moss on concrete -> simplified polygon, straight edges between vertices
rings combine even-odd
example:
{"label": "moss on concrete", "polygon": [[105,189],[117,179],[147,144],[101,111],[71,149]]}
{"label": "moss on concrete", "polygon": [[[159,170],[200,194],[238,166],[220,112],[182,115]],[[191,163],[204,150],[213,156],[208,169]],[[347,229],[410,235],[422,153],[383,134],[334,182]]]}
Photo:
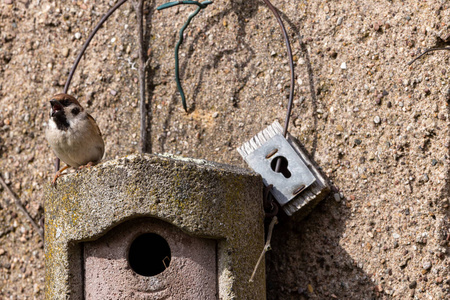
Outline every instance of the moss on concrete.
{"label": "moss on concrete", "polygon": [[81,269],[79,257],[79,244],[85,241],[95,240],[117,225],[134,218],[150,217],[164,220],[173,224],[190,235],[213,238],[219,240],[219,295],[224,299],[265,299],[264,267],[260,268],[258,275],[253,283],[247,283],[264,243],[262,196],[262,182],[259,176],[246,170],[230,166],[205,161],[149,155],[132,155],[123,158],[107,162],[75,174],[61,177],[56,188],[47,186],[45,207],[46,223],[46,299],[75,299],[82,294],[81,287],[82,278],[76,273]]}

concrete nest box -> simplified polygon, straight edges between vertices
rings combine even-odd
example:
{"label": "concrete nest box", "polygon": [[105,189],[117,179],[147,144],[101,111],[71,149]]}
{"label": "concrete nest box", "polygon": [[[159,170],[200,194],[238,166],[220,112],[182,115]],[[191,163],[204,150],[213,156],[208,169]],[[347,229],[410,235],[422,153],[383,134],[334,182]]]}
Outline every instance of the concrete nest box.
{"label": "concrete nest box", "polygon": [[253,283],[249,280],[264,244],[264,235],[262,199],[262,181],[259,176],[244,169],[199,160],[181,159],[150,155],[134,155],[101,164],[88,170],[60,178],[57,188],[47,186],[45,208],[46,299],[265,299],[265,287],[264,264],[260,267]]}

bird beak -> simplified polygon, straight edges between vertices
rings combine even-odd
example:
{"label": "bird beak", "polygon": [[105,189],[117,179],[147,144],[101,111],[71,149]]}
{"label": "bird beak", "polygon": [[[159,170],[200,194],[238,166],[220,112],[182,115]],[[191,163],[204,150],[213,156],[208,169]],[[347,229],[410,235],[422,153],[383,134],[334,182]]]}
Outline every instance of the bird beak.
{"label": "bird beak", "polygon": [[51,108],[51,115],[52,117],[58,112],[63,110],[63,106],[61,105],[59,101],[55,100],[51,100],[50,102],[52,110]]}

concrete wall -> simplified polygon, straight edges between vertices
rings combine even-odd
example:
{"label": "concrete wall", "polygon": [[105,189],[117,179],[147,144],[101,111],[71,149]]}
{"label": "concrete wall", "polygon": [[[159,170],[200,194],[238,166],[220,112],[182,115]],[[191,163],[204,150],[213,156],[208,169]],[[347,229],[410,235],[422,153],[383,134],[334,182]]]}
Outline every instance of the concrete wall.
{"label": "concrete wall", "polygon": [[[449,168],[449,121],[448,117],[449,51],[435,52],[408,67],[408,62],[426,48],[448,44],[449,0],[381,0],[377,1],[271,0],[281,12],[291,39],[296,71],[295,101],[289,130],[303,145],[333,184],[333,193],[305,219],[290,218],[277,224],[268,263],[268,299],[328,298],[334,295],[340,299],[361,299],[379,296],[397,298],[449,298]],[[245,0],[217,0],[193,20],[187,31],[180,53],[181,74],[190,113],[183,112],[174,80],[174,47],[178,40],[178,33],[194,7],[186,6],[156,12],[155,8],[166,1],[146,1],[147,35],[149,39],[148,100],[151,116],[152,153],[169,153],[246,167],[235,149],[275,120],[283,124],[289,87],[288,66],[284,44],[276,21],[262,1]],[[53,172],[52,155],[43,135],[47,122],[50,96],[61,92],[71,66],[89,32],[112,1],[25,1],[1,0],[0,5],[0,170],[37,221],[42,215],[44,186],[49,182]],[[138,152],[139,127],[136,30],[135,16],[129,3],[105,24],[94,39],[73,79],[70,91],[97,121],[106,139],[106,161]],[[2,205],[0,212],[0,262],[1,266],[0,295],[5,298],[24,296],[43,298],[44,253],[33,230],[12,205]],[[9,199],[4,190],[0,197]]]}
{"label": "concrete wall", "polygon": [[[196,293],[207,292],[211,266],[203,268],[194,276],[189,271],[189,264],[182,268],[182,255],[191,264],[199,259],[193,244],[199,242],[186,240],[186,253],[181,253],[179,249],[183,245],[176,245],[177,236],[182,237],[180,230],[193,237],[214,239],[218,247],[208,247],[218,253],[207,253],[203,259],[206,263],[212,255],[217,262],[217,267],[212,266],[216,277],[212,283],[219,299],[265,299],[264,264],[258,271],[257,279],[249,284],[249,280],[264,245],[264,237],[262,201],[262,182],[260,177],[243,169],[208,162],[203,160],[175,159],[146,155],[133,155],[105,163],[86,171],[61,178],[56,188],[48,186],[46,200],[46,239],[45,243],[46,257],[46,299],[79,299],[84,293],[83,289],[89,290],[88,298],[92,296],[94,282],[86,282],[95,274],[113,278],[105,281],[106,286],[115,287],[110,290],[97,290],[100,294],[127,300],[136,287],[133,283],[138,279],[146,292],[156,288],[155,281],[162,280],[161,277],[144,278],[113,264],[128,265],[123,261],[126,248],[122,245],[148,227],[148,231],[168,235],[171,227],[175,226],[173,236],[166,239],[173,248],[173,264],[180,272],[173,274],[170,266],[162,276],[185,277],[184,281],[165,279],[168,284],[183,284],[188,286],[176,287],[167,287],[170,296],[180,295],[169,291],[175,289],[179,293],[195,288],[199,281],[205,280],[205,290],[196,289]],[[116,248],[110,262],[102,262],[102,247],[96,256],[93,245],[100,246],[103,240],[108,245],[105,249]],[[103,239],[87,245],[82,243],[96,240],[119,225],[118,230],[124,230],[132,234],[121,234],[114,240]],[[147,222],[153,222],[153,229],[144,223],[126,226],[125,220],[149,218]],[[164,220],[167,224],[151,221],[151,218]],[[121,293],[115,288],[122,283]],[[208,274],[202,279],[199,274]],[[117,283],[121,276],[126,278]],[[122,242],[115,240],[122,237]]]}

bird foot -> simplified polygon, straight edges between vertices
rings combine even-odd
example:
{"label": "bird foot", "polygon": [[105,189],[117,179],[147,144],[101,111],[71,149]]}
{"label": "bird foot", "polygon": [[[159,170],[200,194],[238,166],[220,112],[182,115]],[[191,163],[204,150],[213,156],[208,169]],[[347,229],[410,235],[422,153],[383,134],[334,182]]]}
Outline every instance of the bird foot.
{"label": "bird foot", "polygon": [[55,186],[56,186],[56,183],[57,179],[63,175],[67,174],[65,173],[63,174],[62,172],[68,168],[70,167],[68,166],[66,166],[60,169],[60,170],[56,172],[52,181],[52,185]]}
{"label": "bird foot", "polygon": [[78,170],[81,170],[85,168],[89,168],[95,164],[91,161],[92,162],[90,162],[85,165],[83,165],[79,167],[78,166]]}
{"label": "bird foot", "polygon": [[51,183],[52,183],[53,186],[56,186],[56,182],[59,177],[63,175],[58,171],[59,172],[56,172]]}

